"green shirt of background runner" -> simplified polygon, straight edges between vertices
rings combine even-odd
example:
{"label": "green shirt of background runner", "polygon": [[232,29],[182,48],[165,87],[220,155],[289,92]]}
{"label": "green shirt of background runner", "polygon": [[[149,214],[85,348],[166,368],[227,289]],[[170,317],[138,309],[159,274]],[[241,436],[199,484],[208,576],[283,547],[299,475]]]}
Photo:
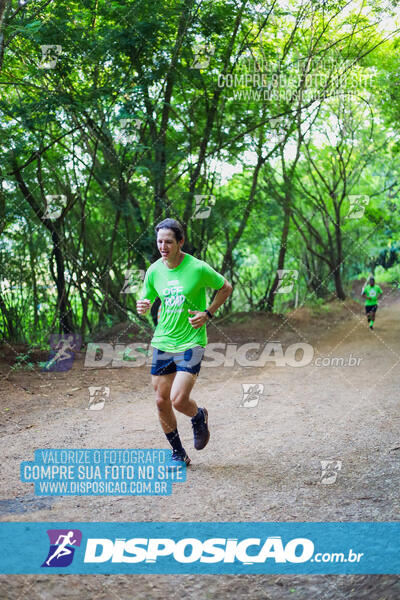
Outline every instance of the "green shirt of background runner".
{"label": "green shirt of background runner", "polygon": [[364,293],[366,297],[365,305],[368,306],[377,305],[378,303],[378,296],[383,293],[380,287],[376,284],[374,286],[368,285],[364,288]]}

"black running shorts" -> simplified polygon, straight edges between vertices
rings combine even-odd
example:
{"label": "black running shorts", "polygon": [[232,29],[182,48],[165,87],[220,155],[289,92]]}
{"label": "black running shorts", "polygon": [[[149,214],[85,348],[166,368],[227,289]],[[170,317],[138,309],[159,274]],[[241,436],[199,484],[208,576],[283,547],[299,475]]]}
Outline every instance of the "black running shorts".
{"label": "black running shorts", "polygon": [[366,314],[371,313],[369,312],[376,313],[378,306],[377,304],[376,304],[374,305],[367,305],[365,306]]}
{"label": "black running shorts", "polygon": [[180,352],[173,353],[169,352],[164,352],[154,347],[151,371],[151,375],[164,375],[180,371],[186,371],[194,374],[198,374],[200,370],[202,360],[205,352],[205,347],[197,346],[190,349]]}

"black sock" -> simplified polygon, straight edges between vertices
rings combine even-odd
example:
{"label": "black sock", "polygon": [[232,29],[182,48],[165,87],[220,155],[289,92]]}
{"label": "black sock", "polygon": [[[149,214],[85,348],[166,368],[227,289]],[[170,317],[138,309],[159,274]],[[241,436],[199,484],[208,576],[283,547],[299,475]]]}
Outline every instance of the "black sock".
{"label": "black sock", "polygon": [[203,412],[201,408],[198,408],[197,414],[193,417],[191,418],[192,422],[196,422],[203,418]]}
{"label": "black sock", "polygon": [[178,431],[176,428],[174,431],[165,434],[168,440],[174,451],[178,452],[182,452],[183,450],[183,446],[182,446]]}

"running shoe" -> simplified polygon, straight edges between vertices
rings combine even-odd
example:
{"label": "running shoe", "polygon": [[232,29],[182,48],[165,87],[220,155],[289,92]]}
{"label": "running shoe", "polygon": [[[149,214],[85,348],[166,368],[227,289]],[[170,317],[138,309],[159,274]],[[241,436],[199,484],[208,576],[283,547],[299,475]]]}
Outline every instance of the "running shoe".
{"label": "running shoe", "polygon": [[207,444],[210,437],[210,433],[208,427],[208,411],[204,408],[200,408],[201,413],[202,411],[202,416],[192,423],[194,438],[194,446],[196,450],[200,450],[204,448]]}
{"label": "running shoe", "polygon": [[189,465],[191,461],[184,449],[183,452],[179,452],[173,449],[172,456],[168,462],[167,465],[168,470],[176,468],[181,466],[185,466]]}

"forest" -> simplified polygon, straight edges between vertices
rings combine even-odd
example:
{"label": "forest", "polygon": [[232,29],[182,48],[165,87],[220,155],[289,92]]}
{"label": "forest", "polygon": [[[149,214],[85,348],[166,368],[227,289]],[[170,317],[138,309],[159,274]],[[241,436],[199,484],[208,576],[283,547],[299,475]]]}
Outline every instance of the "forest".
{"label": "forest", "polygon": [[398,2],[195,0],[126,0],[122,1],[0,0],[0,330],[3,341],[35,345],[47,342],[50,333],[78,333],[88,342],[95,331],[126,321],[141,322],[135,308],[144,272],[158,257],[154,228],[164,217],[178,218],[185,230],[184,250],[207,262],[230,281],[235,289],[219,316],[242,312],[284,313],[301,306],[346,300],[353,282],[374,273],[378,283],[398,284],[400,277],[399,211],[400,167],[400,71]]}

